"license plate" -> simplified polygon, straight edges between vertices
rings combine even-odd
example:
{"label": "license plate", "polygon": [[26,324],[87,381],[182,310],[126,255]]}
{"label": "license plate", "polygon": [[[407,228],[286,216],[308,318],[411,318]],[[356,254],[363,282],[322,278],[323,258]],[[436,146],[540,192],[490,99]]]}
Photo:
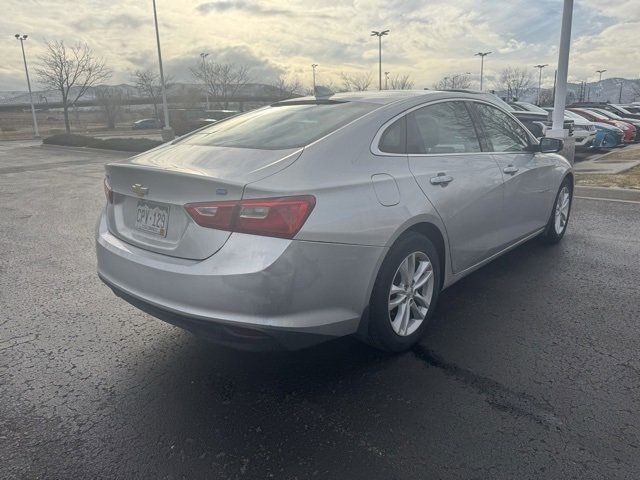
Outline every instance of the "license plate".
{"label": "license plate", "polygon": [[169,206],[143,200],[139,200],[137,204],[135,228],[149,233],[163,237],[166,237],[169,218]]}

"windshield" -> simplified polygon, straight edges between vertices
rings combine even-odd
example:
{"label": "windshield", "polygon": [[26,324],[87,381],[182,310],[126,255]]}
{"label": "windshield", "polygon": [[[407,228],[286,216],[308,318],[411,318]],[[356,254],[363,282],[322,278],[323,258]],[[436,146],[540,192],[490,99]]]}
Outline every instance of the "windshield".
{"label": "windshield", "polygon": [[501,106],[504,110],[511,112],[515,111],[515,109],[510,105],[503,100],[501,98],[494,94],[494,100],[495,98],[497,104]]}
{"label": "windshield", "polygon": [[618,120],[622,120],[622,117],[614,113],[607,110],[601,109],[595,109],[594,111],[603,115],[609,118]]}
{"label": "windshield", "polygon": [[342,102],[334,101],[325,103],[309,102],[276,104],[222,121],[202,130],[185,140],[185,144],[276,150],[303,147],[379,107],[379,105],[361,102]]}
{"label": "windshield", "polygon": [[519,105],[520,105],[525,109],[532,112],[536,112],[541,113],[548,114],[548,112],[542,108],[539,107],[533,104],[524,102],[520,102]]}

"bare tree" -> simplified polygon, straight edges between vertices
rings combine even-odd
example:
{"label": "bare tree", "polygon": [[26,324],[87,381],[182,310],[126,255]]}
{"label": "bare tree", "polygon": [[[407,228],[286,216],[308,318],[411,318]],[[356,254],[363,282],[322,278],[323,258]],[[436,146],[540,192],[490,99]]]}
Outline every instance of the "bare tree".
{"label": "bare tree", "polygon": [[107,129],[115,129],[115,124],[122,111],[122,107],[124,102],[124,96],[121,90],[116,87],[99,87],[95,89],[96,103],[101,106],[104,112]]}
{"label": "bare tree", "polygon": [[[154,117],[160,121],[158,106],[160,102],[161,92],[162,88],[159,74],[149,70],[138,70],[134,72],[132,79],[136,87],[141,95],[149,99],[152,103],[154,110]],[[165,87],[168,88],[172,82],[171,78],[169,76],[165,76]]]}
{"label": "bare tree", "polygon": [[396,74],[394,77],[390,78],[389,86],[394,90],[409,90],[413,88],[414,82],[410,79],[409,75],[403,75],[401,76]]}
{"label": "bare tree", "polygon": [[250,81],[250,77],[248,73],[248,67],[240,65],[230,64],[219,64],[205,59],[205,61],[199,62],[195,68],[191,68],[192,74],[203,83],[210,96],[217,100],[218,105],[225,109],[227,109],[231,100],[239,95],[238,94]]}
{"label": "bare tree", "polygon": [[433,84],[433,88],[437,90],[458,89],[468,89],[471,85],[471,80],[469,75],[465,74],[458,74],[445,77]]}
{"label": "bare tree", "polygon": [[634,80],[629,84],[631,88],[631,92],[633,97],[632,101],[636,101],[640,95],[640,80]]}
{"label": "bare tree", "polygon": [[60,91],[62,98],[63,109],[66,132],[70,134],[69,107],[75,104],[89,89],[110,77],[111,72],[105,65],[104,60],[96,57],[90,47],[85,43],[79,43],[70,48],[66,47],[63,41],[47,42],[47,52],[40,57],[41,64],[36,68],[36,73],[40,81],[44,86]]}
{"label": "bare tree", "polygon": [[344,89],[346,91],[367,91],[372,81],[372,77],[371,73],[367,72],[360,72],[358,73],[341,73],[340,76],[342,80]]}
{"label": "bare tree", "polygon": [[276,95],[281,98],[285,99],[294,97],[300,95],[305,91],[302,84],[298,77],[294,77],[289,80],[284,76],[281,75],[272,85]]}
{"label": "bare tree", "polygon": [[513,99],[517,99],[528,91],[532,85],[533,81],[533,75],[529,70],[518,67],[508,67],[503,69],[496,82],[496,89],[506,92],[506,98],[510,101]]}

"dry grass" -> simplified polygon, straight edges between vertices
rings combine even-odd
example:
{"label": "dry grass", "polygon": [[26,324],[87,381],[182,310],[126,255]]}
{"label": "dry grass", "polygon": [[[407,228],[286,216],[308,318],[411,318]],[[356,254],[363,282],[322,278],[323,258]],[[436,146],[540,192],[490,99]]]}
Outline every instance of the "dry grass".
{"label": "dry grass", "polygon": [[[640,165],[639,165],[627,171],[619,174],[580,174],[576,176],[576,184],[583,186],[593,186],[612,187],[636,189],[640,189]],[[633,158],[638,158],[638,154],[636,149],[636,156]],[[628,157],[625,159],[629,159],[632,157]]]}

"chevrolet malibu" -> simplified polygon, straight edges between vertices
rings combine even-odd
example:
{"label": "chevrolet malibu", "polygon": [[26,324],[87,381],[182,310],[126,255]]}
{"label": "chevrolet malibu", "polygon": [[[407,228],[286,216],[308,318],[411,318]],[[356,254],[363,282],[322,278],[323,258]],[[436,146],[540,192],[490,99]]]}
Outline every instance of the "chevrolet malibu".
{"label": "chevrolet malibu", "polygon": [[545,137],[539,141],[489,95],[474,92],[408,91],[383,91],[300,98],[281,102],[225,120],[130,159],[106,165],[104,187],[107,201],[98,223],[96,235],[98,274],[115,294],[149,314],[225,345],[248,349],[299,348],[333,338],[352,334],[388,352],[405,350],[419,340],[433,314],[440,291],[519,244],[538,236],[551,243],[560,242],[567,228],[573,192],[573,174],[569,162],[558,154],[563,142]]}

